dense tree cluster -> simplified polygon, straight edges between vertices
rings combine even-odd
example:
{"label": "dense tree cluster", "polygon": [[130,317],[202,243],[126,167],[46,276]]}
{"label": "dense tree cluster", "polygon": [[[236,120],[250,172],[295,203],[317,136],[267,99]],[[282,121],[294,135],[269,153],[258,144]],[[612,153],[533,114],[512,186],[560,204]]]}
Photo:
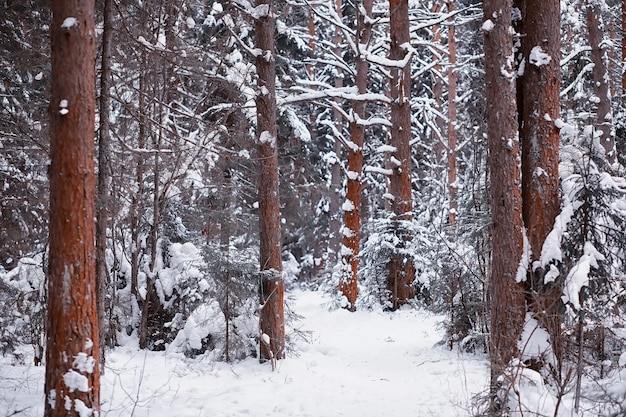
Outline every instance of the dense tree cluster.
{"label": "dense tree cluster", "polygon": [[[421,305],[447,314],[447,346],[489,352],[492,366],[491,395],[486,413],[502,413],[516,385],[519,368],[538,373],[561,395],[587,373],[603,377],[617,362],[625,337],[619,330],[625,299],[626,198],[624,113],[626,37],[622,2],[598,0],[548,0],[430,1],[384,0],[330,1],[164,0],[130,1],[100,0],[73,26],[43,1],[0,2],[0,305],[0,352],[8,354],[16,343],[43,345],[44,323],[54,326],[64,304],[55,304],[68,264],[89,269],[79,273],[96,302],[100,336],[89,335],[93,357],[104,361],[108,349],[136,336],[141,349],[168,350],[229,361],[257,354],[262,361],[282,359],[290,344],[285,326],[284,291],[297,283],[323,289],[335,295],[336,306],[350,310]],[[91,31],[94,56],[75,51],[95,75],[80,70],[81,87],[93,94],[94,102],[67,102],[62,76],[76,70],[63,43],[75,29]],[[73,164],[96,179],[73,184]],[[95,248],[82,248],[83,263],[71,253],[94,234]],[[66,127],[66,108],[71,116],[85,116]],[[86,235],[63,235],[72,228]],[[546,334],[543,344],[530,334]]]}

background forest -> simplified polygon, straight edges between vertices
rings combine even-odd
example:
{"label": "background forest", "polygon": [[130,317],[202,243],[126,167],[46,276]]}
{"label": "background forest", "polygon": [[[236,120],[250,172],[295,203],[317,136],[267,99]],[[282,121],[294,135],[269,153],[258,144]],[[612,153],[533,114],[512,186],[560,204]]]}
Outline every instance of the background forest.
{"label": "background forest", "polygon": [[[276,114],[283,277],[287,291],[299,286],[331,294],[333,307],[359,310],[425,308],[447,316],[445,344],[451,349],[488,353],[493,304],[511,302],[491,297],[492,257],[501,247],[502,235],[494,238],[487,122],[493,98],[487,96],[484,35],[492,30],[476,1],[409,1],[409,41],[399,43],[389,34],[393,21],[387,1],[275,0]],[[259,182],[263,180],[257,145],[257,79],[255,21],[263,12],[245,0],[203,1],[186,0],[102,1],[96,2],[97,74],[96,143],[99,281],[102,285],[101,343],[104,352],[137,337],[140,349],[171,352],[229,362],[259,355]],[[557,115],[539,115],[560,131],[560,147],[550,157],[558,163],[558,208],[538,249],[531,252],[525,235],[524,251],[513,262],[532,264],[525,288],[530,307],[520,331],[523,368],[538,374],[558,399],[574,390],[578,401],[582,379],[616,381],[626,376],[624,352],[626,176],[625,76],[626,14],[623,2],[599,0],[564,0],[560,2],[560,60],[551,69],[559,80]],[[19,345],[29,344],[43,350],[47,279],[50,52],[50,13],[46,1],[0,1],[0,353],[15,356]],[[404,143],[395,139],[403,130],[392,107],[408,90],[410,135]],[[601,393],[615,416],[626,411],[624,388]],[[524,66],[549,64],[540,50],[514,65],[513,74],[523,80]],[[514,23],[526,12],[526,2],[519,0],[511,12]],[[516,378],[496,380],[491,383],[514,387]],[[489,413],[506,402],[490,398]],[[297,320],[297,312],[287,308],[287,320]],[[298,334],[287,335],[288,352]],[[513,38],[518,48],[526,34]],[[398,156],[406,144],[406,161]]]}

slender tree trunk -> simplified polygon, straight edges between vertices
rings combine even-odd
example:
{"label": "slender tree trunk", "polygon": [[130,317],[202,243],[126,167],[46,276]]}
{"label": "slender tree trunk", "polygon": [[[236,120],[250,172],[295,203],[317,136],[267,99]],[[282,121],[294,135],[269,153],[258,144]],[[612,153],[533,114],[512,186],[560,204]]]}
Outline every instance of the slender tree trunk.
{"label": "slender tree trunk", "polygon": [[[410,106],[411,84],[410,64],[408,61],[403,68],[392,68],[390,91],[392,103],[391,108],[391,144],[395,149],[391,158],[392,175],[390,177],[390,193],[394,198],[391,204],[391,210],[393,214],[392,226],[399,243],[391,257],[388,268],[387,288],[390,292],[392,309],[396,309],[400,306],[407,303],[415,294],[412,286],[415,275],[415,268],[412,257],[409,255],[412,238],[412,197],[411,174],[411,151],[410,147],[411,133],[411,110]],[[409,13],[408,0],[389,0],[390,20],[390,52],[389,56],[391,60],[400,61],[406,58],[410,41],[409,32]]]}
{"label": "slender tree trunk", "polygon": [[[449,230],[450,235],[455,235],[456,231],[456,218],[458,210],[457,191],[457,153],[456,151],[457,143],[456,120],[457,122],[456,93],[456,85],[457,81],[456,66],[456,48],[454,19],[453,17],[448,26],[448,51],[449,55],[448,78],[448,123],[447,130],[448,134],[447,159],[447,169],[449,200],[449,212],[448,216]],[[455,7],[454,1],[448,1],[448,12],[454,11]]]}
{"label": "slender tree trunk", "polygon": [[492,382],[492,395],[496,390],[499,377],[512,358],[518,355],[517,342],[520,336],[525,315],[524,288],[516,279],[523,251],[522,218],[522,205],[520,184],[519,151],[515,91],[515,69],[513,65],[513,42],[511,32],[511,0],[486,0],[483,4],[483,14],[486,18],[484,26],[486,95],[489,160],[491,175],[492,241],[491,302],[490,355]]}
{"label": "slender tree trunk", "polygon": [[[442,162],[442,158],[445,151],[443,140],[443,133],[445,130],[445,120],[437,115],[435,115],[435,123],[436,129],[433,127],[431,135],[432,144],[435,155],[434,163],[438,166]],[[434,67],[432,73],[432,83],[433,97],[436,104],[436,108],[441,115],[444,111],[443,101],[444,91],[444,80],[442,76],[442,67],[441,63],[437,63]],[[433,35],[432,42],[437,45],[442,45],[442,29],[441,25],[435,25],[432,29]],[[436,14],[441,12],[442,6],[440,0],[433,1],[432,13]],[[436,61],[440,60],[440,56],[434,53],[432,59]],[[420,172],[420,177],[422,176]]]}
{"label": "slender tree trunk", "polygon": [[589,33],[589,42],[592,49],[591,54],[592,61],[594,65],[592,72],[594,93],[596,97],[596,128],[601,134],[598,140],[604,149],[606,161],[610,164],[616,161],[615,140],[612,131],[612,125],[611,102],[609,91],[609,81],[607,65],[605,57],[605,46],[603,45],[604,35],[603,31],[604,27],[600,8],[598,4],[595,0],[587,0],[586,9],[587,26]]}
{"label": "slender tree trunk", "polygon": [[[554,225],[554,221],[560,210],[558,165],[560,137],[554,122],[559,118],[560,107],[559,99],[561,74],[560,69],[560,0],[519,0],[516,4],[521,12],[521,19],[517,25],[520,32],[523,74],[518,79],[518,118],[522,151],[522,183],[523,217],[531,253],[529,267],[540,258],[544,241]],[[529,302],[536,317],[551,336],[552,346],[560,367],[562,352],[561,317],[560,313],[562,285],[555,283],[544,286],[543,279],[545,272],[542,268],[529,268],[527,286]]]}
{"label": "slender tree trunk", "polygon": [[[339,285],[340,291],[347,300],[346,308],[354,312],[357,295],[357,276],[359,261],[360,233],[361,219],[361,203],[362,191],[361,186],[363,158],[364,126],[360,123],[360,119],[365,119],[366,106],[363,101],[355,100],[352,106],[352,118],[350,125],[351,139],[347,150],[348,156],[348,174],[346,200],[343,205],[344,217],[343,236],[341,253],[342,257],[341,273]],[[365,51],[361,48],[366,48],[370,40],[372,23],[372,0],[363,0],[356,12],[357,16],[357,32],[356,43],[359,50],[356,55],[356,84],[358,93],[363,94],[367,92],[368,70],[368,63],[365,56]]]}
{"label": "slender tree trunk", "polygon": [[284,317],[284,287],[282,272],[279,190],[276,115],[274,28],[273,2],[269,0],[257,0],[256,8],[262,11],[255,22],[256,38],[256,46],[261,52],[256,59],[256,66],[258,78],[258,90],[256,99],[257,113],[257,146],[260,163],[259,188],[260,254],[260,311],[259,315],[260,337],[260,361],[283,359],[285,340]]}
{"label": "slender tree trunk", "polygon": [[110,325],[106,323],[105,316],[106,305],[105,301],[106,293],[110,280],[106,262],[107,227],[109,222],[111,173],[110,168],[110,123],[109,119],[110,111],[111,65],[112,15],[112,0],[104,0],[104,21],[102,39],[102,48],[99,109],[100,116],[99,121],[97,200],[96,247],[96,260],[98,304],[98,315],[100,327],[100,351],[101,369],[103,373],[105,360],[104,349],[108,341],[113,340],[107,336],[111,332]]}
{"label": "slender tree trunk", "polygon": [[[341,236],[340,232],[341,228],[340,202],[341,194],[341,165],[340,163],[342,151],[341,143],[339,138],[335,138],[333,146],[335,157],[331,169],[331,183],[329,211],[330,213],[329,236],[328,249],[328,264],[331,268],[335,266],[338,260],[338,256],[341,243]],[[337,56],[341,56],[342,52],[341,44],[342,42],[342,33],[340,27],[335,27],[334,41],[335,47],[334,51]],[[333,118],[335,126],[340,135],[342,134],[344,125],[341,113],[338,109],[333,109]],[[335,87],[339,88],[343,87],[343,75],[337,66],[334,82]],[[335,0],[335,10],[339,19],[342,19],[342,0]],[[341,98],[335,98],[336,104],[338,107],[341,102]]]}
{"label": "slender tree trunk", "polygon": [[621,84],[622,102],[626,101],[626,70],[624,66],[626,66],[626,0],[622,0],[621,5],[621,27],[622,31],[621,42],[621,68],[622,75],[621,80]]}
{"label": "slender tree trunk", "polygon": [[83,416],[86,409],[99,414],[99,339],[95,258],[95,184],[94,169],[95,85],[95,52],[94,3],[89,0],[70,2],[53,0],[51,32],[52,70],[52,89],[49,109],[51,138],[50,201],[47,338],[45,390],[45,417]]}

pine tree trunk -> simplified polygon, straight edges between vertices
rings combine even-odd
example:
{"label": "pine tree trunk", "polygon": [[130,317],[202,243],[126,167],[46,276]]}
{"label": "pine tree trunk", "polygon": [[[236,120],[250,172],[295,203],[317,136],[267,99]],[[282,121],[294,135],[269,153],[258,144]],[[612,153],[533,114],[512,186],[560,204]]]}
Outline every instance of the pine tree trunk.
{"label": "pine tree trunk", "polygon": [[[518,106],[520,137],[522,145],[522,183],[523,217],[531,252],[530,266],[540,259],[543,243],[554,225],[554,221],[560,210],[558,165],[560,137],[554,121],[559,118],[560,78],[560,0],[521,0],[517,3],[522,18],[517,27],[522,44],[521,51],[523,58],[523,75],[518,78]],[[527,287],[531,307],[542,326],[548,330],[557,360],[560,366],[562,352],[561,317],[560,312],[562,284],[543,285],[544,270],[529,268]],[[543,57],[543,62],[535,62],[536,56]]]}
{"label": "pine tree trunk", "polygon": [[54,0],[52,4],[51,44],[52,58],[52,87],[49,111],[51,140],[50,191],[50,236],[48,280],[48,307],[45,394],[45,417],[82,416],[85,408],[99,414],[99,339],[95,259],[95,191],[94,160],[95,94],[95,53],[94,2],[88,0],[73,2]]}
{"label": "pine tree trunk", "polygon": [[[411,110],[410,106],[411,88],[410,64],[408,63],[402,68],[391,68],[391,80],[390,91],[392,103],[391,108],[391,144],[395,148],[391,160],[392,174],[390,178],[390,194],[394,197],[391,203],[392,219],[392,228],[399,242],[389,261],[388,270],[387,288],[391,295],[391,306],[394,310],[406,303],[415,295],[412,284],[415,276],[415,268],[412,258],[409,254],[412,238],[412,198],[411,173],[411,151],[410,147],[411,133]],[[401,62],[408,54],[407,48],[410,42],[409,31],[409,15],[408,0],[389,0],[390,20],[390,48],[389,59]]]}
{"label": "pine tree trunk", "polygon": [[273,2],[266,0],[257,0],[257,10],[263,11],[255,21],[256,39],[256,46],[262,53],[256,57],[256,66],[258,78],[258,89],[256,101],[257,111],[257,147],[260,164],[259,187],[260,252],[260,311],[259,315],[260,337],[260,361],[283,359],[285,340],[284,317],[284,287],[282,273],[279,192],[276,117],[275,68]]}
{"label": "pine tree trunk", "polygon": [[611,102],[609,90],[609,84],[607,64],[605,58],[605,52],[603,44],[604,36],[603,30],[604,28],[600,6],[593,0],[587,0],[586,11],[587,25],[589,33],[589,42],[592,49],[591,54],[592,61],[594,65],[592,72],[594,93],[597,98],[596,103],[596,123],[593,130],[598,130],[601,134],[599,138],[600,143],[604,149],[606,161],[610,164],[616,161],[615,139],[611,131],[612,127]]}
{"label": "pine tree trunk", "polygon": [[109,119],[110,109],[111,65],[112,15],[112,0],[104,0],[104,20],[102,38],[102,50],[100,84],[99,111],[100,115],[99,123],[97,197],[96,248],[96,257],[98,313],[100,328],[100,358],[103,372],[105,359],[104,349],[107,342],[114,339],[107,336],[111,333],[110,325],[106,323],[105,304],[106,290],[110,282],[106,261],[107,228],[109,220],[110,188],[111,179],[110,164],[110,123]]}
{"label": "pine tree trunk", "polygon": [[492,239],[491,303],[490,356],[493,394],[499,377],[512,358],[518,355],[517,343],[521,333],[525,312],[523,287],[516,279],[523,251],[522,218],[522,205],[520,184],[519,153],[515,91],[515,70],[512,59],[513,43],[511,32],[511,2],[507,0],[486,0],[483,4],[483,14],[487,20],[483,26],[485,50],[486,104],[489,156],[489,163],[491,174]]}
{"label": "pine tree trunk", "polygon": [[[354,312],[357,295],[358,282],[357,276],[359,260],[361,214],[361,203],[362,191],[361,187],[363,158],[364,126],[360,123],[360,119],[365,119],[366,104],[360,100],[355,100],[352,106],[352,113],[353,119],[350,123],[350,143],[347,150],[348,156],[348,174],[346,200],[342,208],[344,212],[344,220],[341,255],[342,256],[339,289],[347,301],[346,308]],[[370,39],[371,29],[372,0],[363,0],[356,12],[357,16],[357,42],[358,48],[365,48]],[[355,58],[356,62],[356,77],[355,81],[358,94],[363,94],[367,92],[368,70],[368,64],[363,50],[359,50]]]}

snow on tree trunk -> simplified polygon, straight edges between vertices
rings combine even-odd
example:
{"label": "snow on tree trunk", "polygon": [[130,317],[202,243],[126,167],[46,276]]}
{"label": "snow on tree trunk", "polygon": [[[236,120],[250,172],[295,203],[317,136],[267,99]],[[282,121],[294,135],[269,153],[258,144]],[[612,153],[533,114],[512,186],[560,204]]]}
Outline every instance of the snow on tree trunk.
{"label": "snow on tree trunk", "polygon": [[96,285],[95,252],[95,191],[94,160],[95,92],[95,53],[94,2],[88,0],[73,2],[54,0],[52,4],[53,16],[51,26],[52,86],[49,110],[51,142],[50,189],[50,221],[47,334],[45,390],[45,416],[81,416],[99,413],[99,338]]}
{"label": "snow on tree trunk", "polygon": [[[342,264],[339,288],[347,302],[346,308],[354,312],[357,295],[357,274],[359,262],[359,250],[360,242],[362,177],[364,132],[364,126],[360,121],[365,118],[366,104],[361,100],[355,100],[352,105],[352,119],[350,123],[350,143],[347,150],[348,156],[348,174],[346,200],[343,205],[344,217],[342,248],[341,252]],[[357,37],[356,42],[358,50],[355,58],[356,64],[356,77],[355,81],[358,94],[365,94],[367,90],[368,72],[368,63],[366,59],[364,47],[366,48],[370,38],[372,25],[372,0],[364,0],[356,11],[357,17]]]}
{"label": "snow on tree trunk", "polygon": [[[391,144],[395,149],[391,163],[392,171],[389,185],[392,198],[391,205],[393,229],[399,242],[389,261],[388,270],[387,288],[390,292],[392,309],[396,309],[401,305],[405,304],[415,295],[412,285],[415,275],[415,267],[409,252],[412,239],[411,222],[412,218],[411,155],[410,145],[411,135],[411,110],[410,106],[411,84],[410,66],[408,62],[403,68],[391,67],[391,83],[390,87],[391,101]],[[390,20],[390,49],[389,56],[391,60],[401,61],[407,56],[410,43],[409,30],[409,15],[408,0],[389,0]]]}
{"label": "snow on tree trunk", "polygon": [[591,100],[596,103],[596,122],[593,130],[595,135],[599,135],[599,141],[604,150],[606,160],[611,164],[616,161],[615,139],[612,133],[612,123],[611,102],[609,88],[609,78],[605,54],[604,37],[603,31],[604,27],[600,8],[596,1],[592,0],[588,0],[586,6],[586,12],[587,26],[589,33],[589,41],[591,48],[591,57],[594,65],[592,71],[594,96]]}
{"label": "snow on tree trunk", "polygon": [[491,299],[490,356],[493,392],[497,383],[497,379],[512,358],[518,355],[517,342],[520,336],[525,315],[524,288],[516,279],[523,252],[522,205],[520,184],[519,149],[515,93],[515,75],[511,26],[511,2],[507,0],[486,0],[483,4],[484,22],[482,29],[484,33],[485,56],[486,105],[490,172],[491,170],[492,243]]}
{"label": "snow on tree trunk", "polygon": [[[529,1],[521,0],[516,3],[521,13],[521,19],[516,26],[520,34],[522,59],[518,80],[518,112],[522,150],[522,183],[523,217],[531,253],[530,263],[540,258],[543,244],[553,227],[555,219],[559,212],[559,184],[558,167],[560,136],[554,121],[559,120],[560,66],[560,0]],[[531,307],[542,326],[548,330],[556,356],[560,363],[562,344],[560,325],[561,288],[557,284],[544,285],[543,280],[544,271],[530,269],[527,284]]]}
{"label": "snow on tree trunk", "polygon": [[260,337],[260,361],[283,359],[285,340],[284,317],[284,287],[282,273],[279,192],[276,116],[275,74],[274,27],[273,3],[267,0],[257,0],[256,8],[259,12],[255,22],[256,38],[256,46],[260,51],[255,61],[258,78],[258,88],[256,100],[257,112],[257,146],[260,163],[259,184],[260,258],[260,311],[259,315]]}

